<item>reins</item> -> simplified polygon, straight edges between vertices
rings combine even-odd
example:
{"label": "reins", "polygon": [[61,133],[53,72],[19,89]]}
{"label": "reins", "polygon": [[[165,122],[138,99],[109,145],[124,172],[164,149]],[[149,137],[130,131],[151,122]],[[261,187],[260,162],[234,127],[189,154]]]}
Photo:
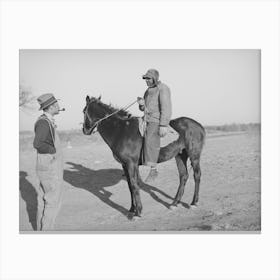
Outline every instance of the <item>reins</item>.
{"label": "reins", "polygon": [[[98,130],[98,125],[103,121],[108,118],[118,113],[123,110],[127,110],[129,108],[137,102],[137,100],[134,101],[134,102],[110,114],[100,119],[96,122],[95,123],[90,129],[93,130],[93,127],[96,127]],[[88,118],[90,119],[87,110],[88,112],[88,107],[91,102],[89,102],[89,105],[88,103],[86,113]]]}

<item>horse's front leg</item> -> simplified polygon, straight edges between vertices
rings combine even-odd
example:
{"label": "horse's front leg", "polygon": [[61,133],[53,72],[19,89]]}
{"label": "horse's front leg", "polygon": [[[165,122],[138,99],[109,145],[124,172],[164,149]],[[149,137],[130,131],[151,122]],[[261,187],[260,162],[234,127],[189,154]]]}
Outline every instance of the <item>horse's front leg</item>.
{"label": "horse's front leg", "polygon": [[127,179],[127,182],[128,184],[131,197],[131,207],[129,211],[129,212],[134,214],[136,210],[135,198],[134,197],[133,191],[131,185],[129,174],[126,166],[124,164],[123,167],[124,173]]}
{"label": "horse's front leg", "polygon": [[138,166],[137,162],[133,162],[133,161],[129,163],[126,168],[127,169],[129,188],[130,186],[131,191],[132,203],[135,217],[136,216],[141,216],[142,209],[142,205],[140,197],[140,193],[139,191],[140,189],[138,183],[138,171],[137,173]]}

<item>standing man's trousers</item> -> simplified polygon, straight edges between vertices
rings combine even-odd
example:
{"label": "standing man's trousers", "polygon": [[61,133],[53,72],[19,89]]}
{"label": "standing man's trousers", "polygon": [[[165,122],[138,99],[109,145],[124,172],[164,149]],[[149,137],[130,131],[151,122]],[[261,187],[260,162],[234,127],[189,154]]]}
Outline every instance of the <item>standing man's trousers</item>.
{"label": "standing man's trousers", "polygon": [[53,155],[49,154],[37,154],[37,158],[36,171],[40,182],[40,186],[38,186],[37,195],[38,206],[37,213],[37,230],[53,230],[55,221],[61,205],[63,175],[62,159],[56,154]]}

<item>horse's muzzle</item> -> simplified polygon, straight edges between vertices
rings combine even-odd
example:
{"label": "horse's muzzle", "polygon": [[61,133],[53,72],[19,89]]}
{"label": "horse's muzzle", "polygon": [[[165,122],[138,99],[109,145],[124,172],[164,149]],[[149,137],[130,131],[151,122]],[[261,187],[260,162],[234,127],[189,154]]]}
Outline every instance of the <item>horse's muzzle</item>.
{"label": "horse's muzzle", "polygon": [[83,126],[83,129],[82,130],[85,135],[89,135],[95,132],[94,129],[95,131],[96,126],[94,126],[88,129]]}
{"label": "horse's muzzle", "polygon": [[85,129],[83,126],[82,130],[85,135],[90,135],[91,133],[91,129],[87,130],[89,129]]}

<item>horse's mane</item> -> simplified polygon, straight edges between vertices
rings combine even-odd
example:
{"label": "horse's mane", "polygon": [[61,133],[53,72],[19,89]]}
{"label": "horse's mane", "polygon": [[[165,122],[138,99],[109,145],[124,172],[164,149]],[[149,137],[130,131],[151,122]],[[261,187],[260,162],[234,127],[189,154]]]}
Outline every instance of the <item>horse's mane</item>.
{"label": "horse's mane", "polygon": [[106,104],[101,101],[100,99],[97,99],[93,97],[89,100],[91,101],[89,102],[94,101],[105,111],[109,114],[120,111],[113,116],[117,117],[121,119],[125,119],[133,117],[132,116],[132,115],[129,111],[115,107],[114,107],[110,104]]}

